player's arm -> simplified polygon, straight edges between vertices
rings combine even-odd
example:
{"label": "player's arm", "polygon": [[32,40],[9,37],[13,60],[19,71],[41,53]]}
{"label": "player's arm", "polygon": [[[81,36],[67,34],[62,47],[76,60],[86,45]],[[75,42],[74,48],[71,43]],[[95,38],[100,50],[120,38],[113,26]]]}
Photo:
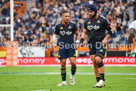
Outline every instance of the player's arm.
{"label": "player's arm", "polygon": [[53,36],[53,45],[55,55],[57,52],[56,46],[57,46],[58,39],[58,35],[54,33]]}
{"label": "player's arm", "polygon": [[57,53],[57,49],[56,48],[58,40],[59,30],[57,27],[57,25],[54,30],[53,39],[53,43],[54,53],[56,54]]}
{"label": "player's arm", "polygon": [[107,40],[112,36],[112,31],[110,26],[108,29],[107,27],[107,31],[108,31],[104,39]]}
{"label": "player's arm", "polygon": [[136,35],[134,39],[133,37],[133,44],[136,45]]}
{"label": "player's arm", "polygon": [[107,33],[105,37],[102,42],[103,45],[105,46],[107,44],[107,40],[112,36],[112,30],[111,29],[109,20],[105,19],[104,18],[105,22],[104,20],[104,26],[107,31]]}
{"label": "player's arm", "polygon": [[83,43],[83,42],[87,37],[87,29],[84,28],[83,31],[80,41],[80,43],[84,44]]}
{"label": "player's arm", "polygon": [[[133,45],[136,46],[136,35],[134,39],[133,37]],[[134,50],[135,54],[135,59],[136,57],[136,47]]]}
{"label": "player's arm", "polygon": [[131,44],[132,38],[131,36],[134,34],[134,28],[130,28],[129,31],[128,44]]}
{"label": "player's arm", "polygon": [[133,41],[134,44],[133,38],[134,39],[133,37],[134,33],[134,29],[132,25],[130,25],[129,28],[129,32],[128,41],[128,45],[127,43],[128,50],[132,50],[130,49],[130,45]]}
{"label": "player's arm", "polygon": [[108,39],[112,36],[112,32],[111,27],[108,27],[107,30],[108,31],[105,37],[102,42],[103,45],[105,46],[107,43]]}
{"label": "player's arm", "polygon": [[58,40],[58,35],[57,34],[53,34],[53,47],[56,48]]}
{"label": "player's arm", "polygon": [[77,30],[75,31],[76,39],[76,43],[79,43],[79,38],[80,40],[79,35],[79,31]]}

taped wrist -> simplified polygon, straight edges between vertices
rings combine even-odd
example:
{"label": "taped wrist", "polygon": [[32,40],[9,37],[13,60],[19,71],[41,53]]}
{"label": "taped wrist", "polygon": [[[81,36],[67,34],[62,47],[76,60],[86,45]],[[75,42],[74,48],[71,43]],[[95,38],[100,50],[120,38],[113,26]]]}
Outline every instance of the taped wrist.
{"label": "taped wrist", "polygon": [[109,31],[106,33],[112,36],[112,32],[110,27],[106,29]]}
{"label": "taped wrist", "polygon": [[80,43],[83,43],[84,42],[84,38],[81,38],[80,41]]}

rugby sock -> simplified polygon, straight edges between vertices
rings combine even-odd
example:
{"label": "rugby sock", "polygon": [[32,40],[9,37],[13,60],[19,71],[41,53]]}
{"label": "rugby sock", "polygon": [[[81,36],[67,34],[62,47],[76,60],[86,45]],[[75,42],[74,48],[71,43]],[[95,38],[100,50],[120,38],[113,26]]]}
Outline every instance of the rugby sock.
{"label": "rugby sock", "polygon": [[96,77],[96,81],[98,82],[102,79],[100,77]]}
{"label": "rugby sock", "polygon": [[104,82],[105,80],[104,76],[105,74],[104,73],[100,73],[100,77]]}
{"label": "rugby sock", "polygon": [[61,68],[61,73],[62,81],[66,81],[66,68]]}
{"label": "rugby sock", "polygon": [[74,76],[76,72],[76,66],[72,66],[71,68],[71,72],[72,76]]}

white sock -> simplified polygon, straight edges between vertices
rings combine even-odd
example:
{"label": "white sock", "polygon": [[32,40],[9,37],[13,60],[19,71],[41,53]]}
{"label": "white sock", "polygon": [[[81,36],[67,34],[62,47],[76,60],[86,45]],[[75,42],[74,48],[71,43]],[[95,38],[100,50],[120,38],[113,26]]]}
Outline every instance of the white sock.
{"label": "white sock", "polygon": [[66,81],[63,81],[63,83],[66,83]]}
{"label": "white sock", "polygon": [[70,75],[73,77],[74,77],[74,75]]}

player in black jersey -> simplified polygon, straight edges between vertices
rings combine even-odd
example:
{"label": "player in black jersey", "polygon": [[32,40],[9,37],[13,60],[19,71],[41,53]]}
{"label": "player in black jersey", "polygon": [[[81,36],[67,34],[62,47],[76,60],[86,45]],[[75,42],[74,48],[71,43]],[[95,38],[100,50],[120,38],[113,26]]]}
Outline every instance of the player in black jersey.
{"label": "player in black jersey", "polygon": [[67,85],[66,80],[66,59],[68,58],[70,60],[71,64],[71,69],[70,84],[73,85],[75,84],[74,76],[76,71],[76,58],[75,47],[73,46],[74,44],[74,34],[76,35],[76,39],[78,39],[78,29],[76,24],[70,21],[70,16],[69,12],[65,11],[62,14],[62,22],[56,25],[54,32],[53,39],[54,48],[54,52],[56,53],[57,37],[58,35],[59,37],[59,43],[58,41],[59,47],[59,57],[61,64],[61,71],[62,83],[58,84],[58,86],[63,86]]}
{"label": "player in black jersey", "polygon": [[109,21],[103,16],[102,16],[97,13],[97,9],[96,6],[92,5],[91,5],[89,6],[88,7],[88,13],[89,17],[84,23],[84,30],[82,34],[82,39],[81,37],[80,43],[83,44],[84,39],[88,39],[88,44],[90,45],[91,43],[91,46],[89,46],[90,52],[89,52],[91,60],[93,61],[94,69],[95,77],[96,75],[97,84],[92,87],[103,87],[105,84],[105,80],[104,76],[105,70],[103,62],[103,58],[104,58],[106,52],[106,48],[105,47],[107,43],[107,40],[111,37],[112,33]]}

